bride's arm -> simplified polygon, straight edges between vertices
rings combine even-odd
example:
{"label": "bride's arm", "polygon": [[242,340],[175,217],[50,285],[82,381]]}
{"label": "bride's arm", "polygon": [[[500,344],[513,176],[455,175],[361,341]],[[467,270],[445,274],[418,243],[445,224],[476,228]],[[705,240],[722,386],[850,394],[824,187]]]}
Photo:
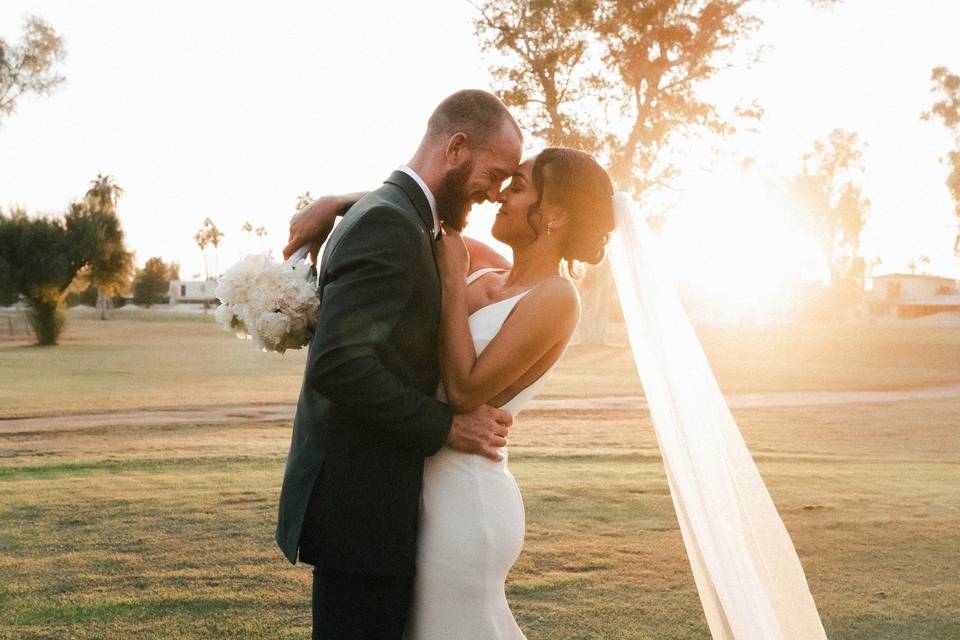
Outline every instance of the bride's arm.
{"label": "bride's arm", "polygon": [[367,193],[365,191],[345,194],[322,196],[302,209],[291,218],[289,232],[288,243],[283,250],[284,259],[288,258],[300,248],[309,244],[311,260],[316,264],[319,249],[332,230],[337,217],[344,215],[348,209]]}
{"label": "bride's arm", "polygon": [[465,277],[467,251],[458,233],[444,235],[438,244],[438,261],[442,275],[441,354],[441,370],[447,400],[456,412],[468,411],[491,401],[517,381],[557,345],[565,345],[575,329],[579,316],[579,300],[573,284],[561,278],[551,278],[542,282],[521,301],[523,313],[513,313],[478,358],[469,327]]}
{"label": "bride's arm", "polygon": [[[343,194],[333,194],[320,197],[299,211],[290,221],[288,243],[283,250],[283,258],[287,259],[300,248],[309,244],[311,259],[315,265],[320,247],[332,231],[336,218],[341,217],[359,200],[368,192],[355,192]],[[509,269],[511,265],[510,261],[498,253],[493,248],[478,240],[464,237],[473,270],[491,267]]]}

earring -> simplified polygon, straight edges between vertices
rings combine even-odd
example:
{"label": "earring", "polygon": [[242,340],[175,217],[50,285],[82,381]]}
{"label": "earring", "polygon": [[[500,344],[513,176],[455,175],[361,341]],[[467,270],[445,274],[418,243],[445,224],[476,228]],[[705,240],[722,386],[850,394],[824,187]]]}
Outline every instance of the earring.
{"label": "earring", "polygon": [[552,228],[553,230],[552,224],[548,224],[547,227],[547,235],[550,235],[552,232]]}

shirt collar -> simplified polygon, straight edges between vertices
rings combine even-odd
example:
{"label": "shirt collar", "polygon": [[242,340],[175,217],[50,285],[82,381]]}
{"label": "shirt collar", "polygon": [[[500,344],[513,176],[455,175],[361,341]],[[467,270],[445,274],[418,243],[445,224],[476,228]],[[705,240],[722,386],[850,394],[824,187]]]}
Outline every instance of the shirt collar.
{"label": "shirt collar", "polygon": [[397,168],[411,177],[420,187],[424,193],[428,201],[433,218],[433,234],[436,238],[440,232],[440,224],[437,207],[436,199],[421,177],[411,168],[404,164]]}

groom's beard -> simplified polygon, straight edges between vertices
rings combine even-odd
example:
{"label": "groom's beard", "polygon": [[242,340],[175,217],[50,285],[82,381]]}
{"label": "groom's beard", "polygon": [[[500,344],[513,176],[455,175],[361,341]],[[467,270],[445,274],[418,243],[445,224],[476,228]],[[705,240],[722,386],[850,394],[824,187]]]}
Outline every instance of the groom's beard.
{"label": "groom's beard", "polygon": [[473,160],[449,172],[443,177],[435,195],[437,206],[438,216],[445,226],[459,232],[464,228],[471,204],[472,197],[466,192],[466,183],[473,169],[474,161]]}

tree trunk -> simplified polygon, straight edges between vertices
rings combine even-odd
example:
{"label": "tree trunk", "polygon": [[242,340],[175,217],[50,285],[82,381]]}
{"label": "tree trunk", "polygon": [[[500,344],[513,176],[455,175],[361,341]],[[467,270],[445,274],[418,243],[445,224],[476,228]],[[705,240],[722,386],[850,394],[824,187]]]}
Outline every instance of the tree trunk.
{"label": "tree trunk", "polygon": [[604,345],[610,310],[615,293],[615,287],[610,266],[608,260],[604,260],[600,265],[589,267],[579,286],[582,302],[581,317],[575,341],[579,344],[594,345]]}
{"label": "tree trunk", "polygon": [[97,307],[100,313],[100,320],[108,320],[108,314],[107,314],[109,303],[109,299],[101,290],[97,290]]}

